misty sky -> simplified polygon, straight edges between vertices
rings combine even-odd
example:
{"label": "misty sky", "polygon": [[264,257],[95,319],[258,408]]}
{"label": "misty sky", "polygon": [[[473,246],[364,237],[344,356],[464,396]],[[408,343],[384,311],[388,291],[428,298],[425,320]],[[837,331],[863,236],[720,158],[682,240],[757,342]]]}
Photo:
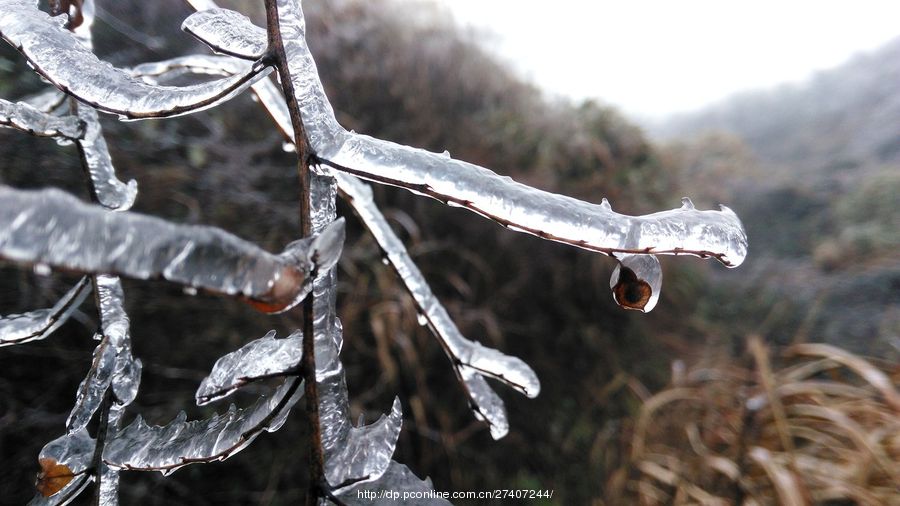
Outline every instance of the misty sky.
{"label": "misty sky", "polygon": [[521,74],[549,91],[576,98],[598,97],[637,117],[654,118],[674,112],[692,110],[741,90],[799,81],[816,71],[836,66],[860,51],[871,50],[900,35],[900,2],[863,0],[835,2],[799,0],[785,1],[674,0],[590,1],[562,0],[438,0],[452,11],[459,23],[494,34],[484,38],[485,45],[514,66]]}

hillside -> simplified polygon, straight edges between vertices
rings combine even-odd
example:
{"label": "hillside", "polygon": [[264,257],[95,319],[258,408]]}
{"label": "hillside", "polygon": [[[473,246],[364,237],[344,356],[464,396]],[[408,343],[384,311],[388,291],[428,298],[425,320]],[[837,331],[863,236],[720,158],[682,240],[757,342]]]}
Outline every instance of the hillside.
{"label": "hillside", "polygon": [[900,199],[900,66],[900,38],[878,50],[857,56],[839,67],[818,73],[804,83],[744,93],[695,113],[677,116],[649,130],[665,144],[664,159],[681,176],[683,192],[733,204],[748,229],[752,251],[746,267],[753,271],[753,280],[742,287],[763,288],[794,303],[763,316],[765,325],[786,341],[809,337],[847,346],[861,353],[894,355],[900,351]]}

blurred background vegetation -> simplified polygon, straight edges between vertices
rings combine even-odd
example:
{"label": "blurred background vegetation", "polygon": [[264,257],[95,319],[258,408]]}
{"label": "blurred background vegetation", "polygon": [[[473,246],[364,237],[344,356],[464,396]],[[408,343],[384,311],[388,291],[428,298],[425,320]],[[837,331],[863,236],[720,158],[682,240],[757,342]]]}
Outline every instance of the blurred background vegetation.
{"label": "blurred background vegetation", "polygon": [[[551,101],[480,49],[476,36],[460,30],[431,4],[377,0],[308,3],[308,38],[339,121],[355,131],[454,155],[543,189],[595,202],[606,196],[617,211],[633,214],[678,207],[681,195],[691,196],[699,208],[725,202],[744,220],[752,244],[747,262],[735,271],[691,258],[662,258],[666,281],[659,306],[648,315],[620,311],[607,289],[613,262],[606,257],[510,232],[477,216],[392,188],[376,188],[376,199],[465,335],[525,359],[538,373],[544,389],[534,401],[499,387],[509,409],[510,435],[496,442],[473,417],[440,348],[417,322],[415,308],[376,246],[352,218],[340,272],[339,314],[344,324],[344,355],[354,412],[373,420],[399,395],[406,418],[396,458],[444,491],[508,488],[554,489],[554,504],[605,504],[677,501],[691,472],[664,474],[634,453],[635,430],[656,392],[696,386],[684,370],[718,370],[732,382],[703,388],[699,410],[752,426],[755,415],[745,402],[766,391],[758,354],[747,354],[748,336],[757,335],[769,344],[777,371],[783,346],[820,341],[878,359],[866,363],[898,380],[900,348],[900,89],[900,41],[820,75],[806,84],[739,96],[698,113],[673,118],[645,131],[604,103]],[[135,210],[187,223],[215,224],[275,251],[298,235],[295,165],[265,113],[246,95],[214,110],[172,120],[123,123],[105,117],[104,127],[121,179],[137,178],[140,190]],[[295,316],[266,317],[230,300],[188,295],[163,283],[125,283],[136,356],[145,362],[142,390],[131,409],[153,423],[166,423],[184,408],[191,417],[207,416],[212,409],[194,407],[193,393],[217,357],[274,328],[285,334],[298,325]],[[40,447],[59,435],[91,355],[96,317],[90,303],[47,341],[0,349],[0,504],[21,504],[30,497]],[[303,418],[294,415],[280,432],[264,436],[239,455],[223,463],[188,467],[165,479],[158,474],[124,473],[122,504],[296,504],[303,492]],[[205,50],[177,27],[190,10],[177,0],[101,3],[95,32],[97,53],[122,67]],[[22,188],[56,186],[85,195],[76,150],[14,132],[0,131],[0,182]],[[8,264],[0,267],[0,313],[9,314],[51,305],[74,280],[64,276],[42,277]],[[896,471],[900,452],[896,409],[873,384],[862,384],[857,393],[888,416],[879,430],[879,462]],[[0,97],[18,99],[45,87],[9,47],[0,48]],[[671,409],[670,431],[638,432],[642,443],[687,462],[679,452],[693,451],[677,428],[701,417],[695,409]],[[855,488],[879,487],[880,500],[897,501],[900,491],[872,473]],[[732,501],[755,482],[724,487],[698,479],[697,486]],[[746,459],[750,478],[771,470],[758,460]],[[757,420],[762,436],[777,417],[770,412]],[[778,437],[757,437],[756,444],[778,451]],[[848,375],[824,366],[835,383],[849,383]],[[735,463],[749,450],[730,441]],[[774,501],[783,490],[759,488]]]}

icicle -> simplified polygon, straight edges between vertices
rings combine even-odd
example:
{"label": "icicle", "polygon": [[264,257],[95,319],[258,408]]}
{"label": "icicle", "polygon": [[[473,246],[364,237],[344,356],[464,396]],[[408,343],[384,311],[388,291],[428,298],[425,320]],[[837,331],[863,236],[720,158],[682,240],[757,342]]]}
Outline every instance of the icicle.
{"label": "icicle", "polygon": [[85,124],[76,117],[70,116],[53,116],[23,102],[13,103],[0,98],[0,126],[20,130],[36,136],[60,138],[68,142],[82,137],[85,132]]}
{"label": "icicle", "polygon": [[89,292],[88,288],[89,282],[88,278],[84,277],[63,296],[52,308],[35,310],[21,315],[11,315],[0,318],[0,346],[19,344],[42,339],[48,336],[64,323],[81,304]]}
{"label": "icicle", "polygon": [[315,266],[309,259],[316,257],[325,265],[332,265],[341,250],[322,250],[317,248],[338,246],[334,237],[342,235],[343,222],[337,222],[321,241],[294,242],[281,256],[267,253],[255,245],[213,227],[175,225],[156,218],[129,212],[108,213],[55,189],[39,191],[18,191],[0,185],[0,258],[27,264],[42,263],[58,268],[90,273],[114,273],[142,279],[160,277],[166,280],[223,294],[244,297],[261,310],[275,312],[286,310],[302,300],[312,287],[309,276]]}
{"label": "icicle", "polygon": [[103,453],[103,462],[116,469],[155,470],[167,473],[192,463],[226,459],[244,448],[263,431],[273,432],[282,426],[289,411],[303,394],[298,379],[291,379],[282,384],[271,397],[261,397],[253,406],[243,409],[230,408],[228,412],[203,420],[188,421],[183,411],[170,424],[163,426],[149,426],[139,417],[108,440]]}
{"label": "icicle", "polygon": [[661,291],[662,279],[662,270],[658,259],[653,255],[632,255],[624,254],[616,257],[619,262],[613,272],[610,281],[610,286],[614,299],[622,308],[650,312],[657,303]]}
{"label": "icicle", "polygon": [[296,331],[284,338],[276,338],[276,333],[273,329],[263,337],[253,341],[237,350],[218,359],[209,375],[201,383],[196,393],[197,404],[202,405],[219,400],[229,395],[242,386],[250,382],[282,373],[298,365],[302,357],[302,332]]}
{"label": "icicle", "polygon": [[98,109],[130,119],[173,116],[209,108],[231,98],[268,73],[271,69],[259,64],[253,66],[248,73],[205,83],[180,87],[157,87],[141,81],[97,58],[90,50],[79,43],[78,38],[28,0],[0,0],[0,33],[5,40],[22,53],[40,74],[59,89]]}

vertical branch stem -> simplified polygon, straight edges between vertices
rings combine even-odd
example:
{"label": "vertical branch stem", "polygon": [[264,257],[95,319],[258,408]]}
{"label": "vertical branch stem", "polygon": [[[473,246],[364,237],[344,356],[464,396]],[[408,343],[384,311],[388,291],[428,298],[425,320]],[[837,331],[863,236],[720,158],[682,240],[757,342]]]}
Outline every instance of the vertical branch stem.
{"label": "vertical branch stem", "polygon": [[[298,159],[298,174],[300,186],[300,216],[302,236],[307,237],[312,233],[309,166],[313,156],[306,134],[292,82],[281,34],[276,0],[265,0],[267,23],[268,57],[274,60],[288,108],[294,133],[294,143]],[[307,416],[310,430],[310,489],[306,499],[306,505],[316,504],[320,495],[328,491],[324,470],[324,459],[319,412],[319,403],[316,380],[314,321],[314,293],[310,293],[303,303],[303,346],[302,371],[305,384],[304,390]]]}

